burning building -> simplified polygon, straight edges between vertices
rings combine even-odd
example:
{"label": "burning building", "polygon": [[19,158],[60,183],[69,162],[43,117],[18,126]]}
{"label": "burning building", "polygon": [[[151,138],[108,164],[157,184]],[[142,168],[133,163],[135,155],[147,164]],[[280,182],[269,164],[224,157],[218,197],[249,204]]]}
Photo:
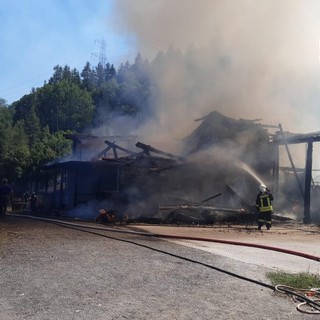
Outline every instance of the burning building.
{"label": "burning building", "polygon": [[[43,210],[49,212],[68,212],[74,215],[92,217],[101,206],[117,211],[120,219],[126,215],[134,203],[135,212],[130,215],[144,215],[147,210],[151,216],[154,210],[153,203],[153,195],[158,193],[157,180],[161,169],[173,166],[183,158],[162,152],[163,157],[150,156],[150,151],[161,152],[141,143],[136,143],[136,147],[140,147],[140,151],[132,151],[107,140],[103,143],[108,146],[98,153],[94,158],[88,159],[87,155],[84,161],[83,156],[89,154],[84,147],[89,139],[97,146],[102,139],[97,137],[90,137],[78,136],[69,136],[73,141],[73,160],[47,165],[42,168],[44,180],[40,191]],[[74,160],[77,155],[81,154],[82,159]],[[128,142],[128,139],[122,138],[122,142]],[[93,145],[89,143],[90,149]],[[138,205],[143,202],[143,206]]]}
{"label": "burning building", "polygon": [[[251,121],[230,119],[214,111],[203,119],[203,123],[188,137],[183,140],[184,154],[180,156],[165,152],[139,142],[134,144],[135,137],[116,137],[118,144],[102,138],[76,135],[67,137],[73,140],[73,157],[68,161],[43,166],[43,175],[46,180],[42,183],[41,194],[43,211],[66,212],[83,216],[92,217],[102,206],[116,211],[120,220],[126,217],[133,219],[143,218],[164,221],[171,212],[164,209],[173,205],[198,204],[206,198],[214,201],[217,208],[228,207],[231,211],[245,206],[248,210],[252,205],[254,198],[252,192],[257,183],[245,168],[246,163],[256,168],[260,165],[264,173],[271,169],[271,162],[258,156],[260,148],[265,153],[268,148],[268,134],[261,126]],[[211,196],[222,193],[218,198]],[[95,157],[88,156],[95,151]],[[180,213],[179,208],[173,211]]]}
{"label": "burning building", "polygon": [[[284,142],[277,134],[271,135],[265,126],[261,125],[258,120],[231,119],[215,111],[204,117],[195,121],[203,121],[193,132],[182,141],[183,151],[181,155],[175,155],[136,141],[136,137],[112,137],[113,142],[104,138],[81,136],[69,136],[73,141],[73,158],[68,161],[48,165],[42,168],[45,180],[42,184],[41,194],[44,211],[63,212],[73,216],[93,218],[101,207],[116,212],[118,220],[152,221],[166,223],[178,221],[201,223],[213,223],[226,217],[239,216],[239,211],[253,216],[258,185],[263,182],[278,192],[279,186],[279,146]],[[95,150],[95,157],[88,157],[93,153],[87,151],[99,145],[100,150]]]}

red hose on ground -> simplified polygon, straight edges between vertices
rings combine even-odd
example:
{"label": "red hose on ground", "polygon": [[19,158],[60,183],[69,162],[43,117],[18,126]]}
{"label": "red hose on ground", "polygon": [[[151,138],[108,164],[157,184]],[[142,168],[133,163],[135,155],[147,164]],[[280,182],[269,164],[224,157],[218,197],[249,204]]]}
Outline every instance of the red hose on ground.
{"label": "red hose on ground", "polygon": [[173,239],[187,240],[198,241],[213,242],[226,244],[233,245],[252,247],[269,250],[275,251],[302,257],[307,259],[316,261],[320,262],[320,257],[296,251],[276,247],[257,244],[252,243],[240,242],[228,240],[215,239],[184,236],[171,235],[150,233],[146,232],[141,232],[112,228],[105,228],[94,226],[81,225],[50,218],[43,218],[37,217],[30,215],[20,215],[11,213],[6,215],[13,216],[24,218],[28,218],[42,221],[53,222],[66,225],[79,226],[77,227],[85,228],[115,232],[126,233],[130,233],[144,236],[164,238]]}
{"label": "red hose on ground", "polygon": [[233,241],[229,240],[214,239],[204,238],[195,237],[183,236],[170,235],[160,234],[156,234],[156,236],[163,238],[175,239],[186,240],[200,241],[213,242],[226,244],[242,246],[252,247],[269,250],[280,252],[293,255],[299,256],[307,259],[314,260],[320,262],[320,257],[296,251],[286,249],[282,248],[264,245],[250,243]]}

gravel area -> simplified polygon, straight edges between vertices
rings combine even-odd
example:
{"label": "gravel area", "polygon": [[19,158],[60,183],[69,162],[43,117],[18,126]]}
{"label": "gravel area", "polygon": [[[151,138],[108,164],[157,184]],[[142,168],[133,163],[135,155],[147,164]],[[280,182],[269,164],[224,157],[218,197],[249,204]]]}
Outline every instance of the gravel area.
{"label": "gravel area", "polygon": [[155,250],[160,250],[208,264],[268,284],[265,274],[269,269],[241,262],[236,263],[231,259],[157,238],[151,238],[138,235],[99,231],[83,232],[49,223],[7,216],[5,221],[0,221],[0,319],[9,320],[24,320],[121,319],[184,319],[260,319],[315,319],[317,316],[303,314],[296,310],[293,300],[260,285],[243,280],[205,266],[178,258]]}

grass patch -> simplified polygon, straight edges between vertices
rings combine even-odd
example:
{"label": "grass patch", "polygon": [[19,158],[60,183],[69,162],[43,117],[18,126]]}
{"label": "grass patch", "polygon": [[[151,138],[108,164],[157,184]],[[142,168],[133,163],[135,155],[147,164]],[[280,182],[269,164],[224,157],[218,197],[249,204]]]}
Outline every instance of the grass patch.
{"label": "grass patch", "polygon": [[293,274],[282,272],[268,272],[267,275],[271,282],[274,286],[279,285],[283,285],[301,289],[303,289],[320,288],[320,275],[316,275],[307,273],[303,273]]}

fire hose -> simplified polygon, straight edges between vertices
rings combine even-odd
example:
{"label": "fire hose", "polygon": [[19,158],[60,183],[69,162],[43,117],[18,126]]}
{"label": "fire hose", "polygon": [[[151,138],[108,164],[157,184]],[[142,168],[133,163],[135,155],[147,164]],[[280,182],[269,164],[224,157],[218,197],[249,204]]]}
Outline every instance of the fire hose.
{"label": "fire hose", "polygon": [[[262,282],[233,273],[205,263],[158,249],[129,240],[116,238],[88,231],[83,229],[106,231],[117,233],[124,233],[152,237],[186,240],[200,241],[221,243],[225,244],[242,246],[253,247],[267,250],[271,250],[293,255],[320,262],[320,257],[281,248],[256,244],[218,239],[201,238],[197,237],[183,236],[169,235],[120,229],[116,228],[110,228],[86,225],[69,222],[57,219],[38,217],[30,215],[12,214],[7,214],[7,215],[21,218],[25,218],[52,223],[60,226],[69,228],[84,232],[90,233],[112,239],[133,244],[177,258],[194,263],[219,271],[246,281],[260,285],[270,289],[274,291],[278,291],[292,296],[303,302],[298,304],[297,309],[298,311],[311,314],[320,314],[320,293],[319,289],[298,289],[282,285],[273,286]],[[308,311],[301,307],[306,304],[314,310]]]}
{"label": "fire hose", "polygon": [[[296,306],[297,310],[304,313],[313,314],[320,314],[320,310],[318,307],[320,304],[320,288],[316,288],[306,289],[296,288],[288,286],[282,285],[278,285],[274,287],[276,291],[291,295],[301,302]],[[305,306],[311,306],[312,310],[307,310]]]}

